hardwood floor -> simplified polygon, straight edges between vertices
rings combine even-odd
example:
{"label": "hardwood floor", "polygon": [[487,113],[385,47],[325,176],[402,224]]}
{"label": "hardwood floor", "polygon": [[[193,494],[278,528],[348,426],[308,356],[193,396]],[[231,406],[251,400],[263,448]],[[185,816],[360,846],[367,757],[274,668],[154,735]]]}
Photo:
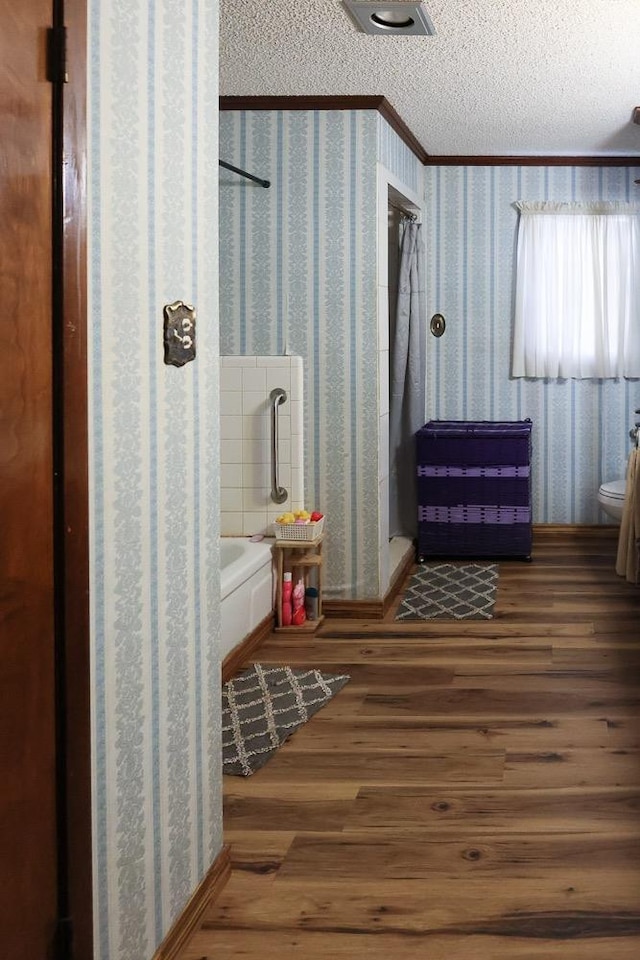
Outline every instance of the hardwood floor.
{"label": "hardwood floor", "polygon": [[325,621],[317,637],[297,639],[273,634],[254,659],[351,673],[350,683],[251,778],[225,777],[225,841],[232,845],[232,878],[182,955],[181,960],[233,958],[415,960],[634,960],[640,955],[640,590],[614,573],[615,530],[536,530],[533,563],[502,562],[494,620],[395,624],[393,608],[384,622]]}

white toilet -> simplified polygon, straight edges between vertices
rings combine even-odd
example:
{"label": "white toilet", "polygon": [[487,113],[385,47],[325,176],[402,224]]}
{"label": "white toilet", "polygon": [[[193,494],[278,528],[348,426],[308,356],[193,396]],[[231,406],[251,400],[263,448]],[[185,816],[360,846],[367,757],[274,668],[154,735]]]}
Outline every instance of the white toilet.
{"label": "white toilet", "polygon": [[603,483],[599,488],[598,495],[598,502],[605,514],[617,523],[621,523],[624,507],[626,481],[623,479]]}

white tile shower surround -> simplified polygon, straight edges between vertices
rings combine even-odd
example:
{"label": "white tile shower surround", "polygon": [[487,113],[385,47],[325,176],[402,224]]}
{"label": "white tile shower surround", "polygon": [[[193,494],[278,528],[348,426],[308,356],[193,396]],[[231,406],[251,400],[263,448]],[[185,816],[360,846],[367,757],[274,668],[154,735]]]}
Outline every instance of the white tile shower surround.
{"label": "white tile shower surround", "polygon": [[[285,510],[302,508],[304,504],[303,383],[303,363],[301,357],[285,356],[227,356],[220,359],[221,508],[221,536],[246,536],[272,533],[271,523]],[[282,387],[289,397],[279,410],[279,483],[289,491],[289,498],[282,504],[275,504],[271,499],[271,411],[269,395],[275,387]]]}

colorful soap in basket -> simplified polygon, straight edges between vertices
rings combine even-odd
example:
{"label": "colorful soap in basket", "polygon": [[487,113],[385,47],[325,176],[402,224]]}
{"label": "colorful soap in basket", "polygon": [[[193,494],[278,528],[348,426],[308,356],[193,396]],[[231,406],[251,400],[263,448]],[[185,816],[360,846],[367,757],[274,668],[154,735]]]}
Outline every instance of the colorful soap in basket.
{"label": "colorful soap in basket", "polygon": [[288,512],[281,514],[274,523],[274,530],[276,538],[280,540],[296,540],[312,542],[320,537],[323,532],[325,515],[317,511],[310,512],[302,509],[296,511]]}

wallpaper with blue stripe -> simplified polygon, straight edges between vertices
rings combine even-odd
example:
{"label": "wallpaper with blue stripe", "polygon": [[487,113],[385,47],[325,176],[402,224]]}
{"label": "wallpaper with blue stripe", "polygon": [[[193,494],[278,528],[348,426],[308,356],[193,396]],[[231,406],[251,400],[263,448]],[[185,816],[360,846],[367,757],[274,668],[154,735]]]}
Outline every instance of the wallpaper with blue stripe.
{"label": "wallpaper with blue stripe", "polygon": [[[91,567],[93,676],[94,884],[96,960],[148,960],[222,847],[221,790],[218,533],[219,513],[217,271],[211,269],[217,254],[217,2],[202,0],[133,0],[125,3],[90,0],[90,227]],[[162,339],[163,306],[179,298],[197,306],[197,361],[180,369],[164,365]]]}
{"label": "wallpaper with blue stripe", "polygon": [[533,522],[570,523],[608,522],[598,509],[596,497],[601,481],[623,477],[630,446],[628,432],[640,401],[639,381],[552,381],[511,379],[510,370],[517,215],[512,203],[517,200],[627,200],[635,198],[640,168],[506,166],[502,167],[425,167],[425,241],[427,252],[427,316],[439,311],[445,316],[448,328],[440,340],[428,336],[427,413],[431,419],[509,420],[531,418],[533,425]]}
{"label": "wallpaper with blue stripe", "polygon": [[422,165],[415,155],[382,116],[378,114],[378,161],[410,190],[415,194],[419,193],[421,181]]}
{"label": "wallpaper with blue stripe", "polygon": [[[328,513],[328,595],[362,598],[377,595],[376,419],[375,242],[375,158],[415,191],[420,182],[418,161],[376,112],[248,112],[223,112],[220,116],[221,157],[272,181],[269,191],[229,174],[222,174],[220,196],[221,353],[226,354],[298,353],[305,359],[307,453],[304,479],[311,502]],[[511,380],[509,373],[517,199],[626,199],[632,196],[637,169],[573,167],[426,167],[424,171],[428,315],[442,311],[448,320],[447,334],[439,341],[429,337],[425,419],[532,419],[534,426],[534,517],[537,522],[600,522],[596,499],[600,481],[623,475],[629,447],[627,433],[639,396],[636,382],[543,382]]]}
{"label": "wallpaper with blue stripe", "polygon": [[305,487],[309,506],[323,510],[327,515],[327,595],[354,597],[377,596],[378,562],[376,249],[378,118],[376,111],[223,111],[220,115],[220,157],[272,183],[268,190],[223,170],[220,179],[220,297],[221,355],[275,355],[287,352],[303,357],[305,385]]}

